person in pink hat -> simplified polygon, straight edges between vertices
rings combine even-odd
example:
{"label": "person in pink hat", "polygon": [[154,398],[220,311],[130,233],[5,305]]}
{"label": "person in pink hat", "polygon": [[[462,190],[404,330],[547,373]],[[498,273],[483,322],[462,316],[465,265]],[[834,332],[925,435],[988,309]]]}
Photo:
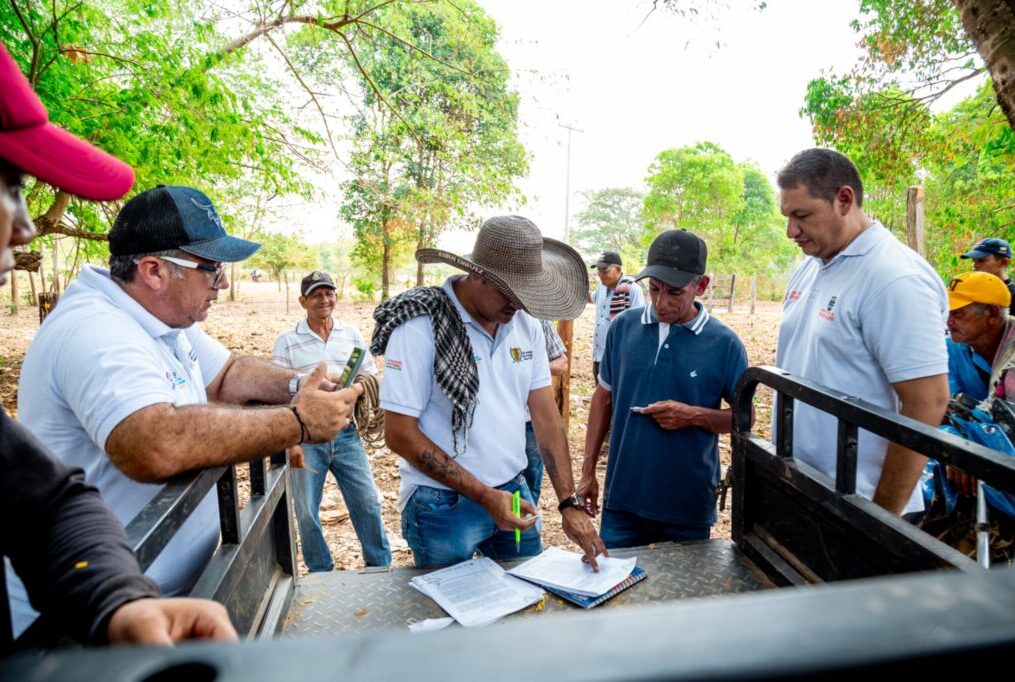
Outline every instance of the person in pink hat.
{"label": "person in pink hat", "polygon": [[[43,639],[17,643],[30,646],[64,636],[88,643],[125,642],[164,645],[186,638],[206,638],[229,641],[238,638],[224,607],[212,601],[192,599],[161,599],[155,584],[141,573],[122,527],[101,500],[96,489],[85,483],[83,472],[52,457],[30,433],[0,409],[0,516],[7,521],[0,533],[0,550],[24,581],[33,606],[45,616],[46,630]],[[28,244],[36,234],[23,194],[23,181],[28,175],[81,198],[100,201],[121,198],[133,185],[134,173],[128,165],[48,122],[48,113],[4,46],[0,43],[0,286],[6,282],[15,262],[12,247]],[[6,624],[0,631],[10,633],[6,602],[0,605],[0,617]],[[10,635],[0,634],[0,652],[11,648]]]}

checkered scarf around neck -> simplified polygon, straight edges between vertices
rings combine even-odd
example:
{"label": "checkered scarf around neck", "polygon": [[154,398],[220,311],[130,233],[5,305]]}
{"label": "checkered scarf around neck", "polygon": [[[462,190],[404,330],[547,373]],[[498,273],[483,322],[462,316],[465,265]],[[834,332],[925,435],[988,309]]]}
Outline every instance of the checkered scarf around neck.
{"label": "checkered scarf around neck", "polygon": [[433,369],[436,382],[452,405],[451,423],[454,453],[453,457],[459,456],[466,445],[478,396],[479,378],[471,344],[463,322],[448,294],[441,287],[420,287],[402,293],[379,305],[372,314],[376,323],[370,350],[375,355],[383,355],[392,333],[397,327],[418,316],[426,315],[430,317],[433,329],[435,352]]}

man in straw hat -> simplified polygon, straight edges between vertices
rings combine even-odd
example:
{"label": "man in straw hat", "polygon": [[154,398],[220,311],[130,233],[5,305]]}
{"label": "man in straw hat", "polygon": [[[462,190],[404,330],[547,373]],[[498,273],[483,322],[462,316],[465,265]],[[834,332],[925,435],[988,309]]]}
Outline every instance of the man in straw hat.
{"label": "man in straw hat", "polygon": [[[386,411],[385,435],[388,446],[400,455],[402,528],[418,566],[452,563],[468,559],[477,551],[498,561],[541,552],[540,521],[534,514],[531,495],[522,473],[527,464],[525,449],[525,407],[529,409],[538,444],[558,499],[564,533],[582,549],[591,565],[605,549],[575,492],[567,439],[549,387],[550,375],[543,334],[536,319],[573,319],[583,311],[587,295],[587,276],[580,255],[564,243],[544,238],[532,222],[516,215],[490,218],[480,228],[472,254],[460,256],[438,249],[420,249],[415,255],[421,263],[447,263],[468,273],[448,278],[442,287],[417,288],[378,306],[372,353],[385,356],[385,379],[381,391],[381,405]],[[520,492],[522,517],[512,514],[512,495]],[[513,530],[522,530],[518,546]]]}
{"label": "man in straw hat", "polygon": [[707,290],[705,242],[685,230],[669,230],[657,236],[649,249],[646,266],[637,279],[649,279],[650,304],[621,313],[610,326],[591,404],[579,493],[591,513],[598,512],[599,500],[596,463],[608,426],[613,423],[607,470],[601,530],[606,547],[631,547],[666,541],[707,540],[716,518],[715,490],[719,480],[718,434],[732,431],[732,410],[722,408],[722,401],[732,402],[736,383],[748,363],[743,343],[731,329],[712,316],[696,298]]}
{"label": "man in straw hat", "polygon": [[[237,635],[223,606],[204,599],[156,599],[159,593],[154,583],[142,575],[123,529],[92,486],[85,483],[83,472],[54,458],[34,437],[0,408],[0,517],[6,521],[0,535],[0,551],[24,579],[33,604],[46,618],[47,629],[31,645],[40,645],[66,636],[87,643],[126,642],[168,645],[174,640],[196,637],[235,640]],[[0,43],[0,285],[5,283],[15,264],[13,247],[28,245],[36,235],[22,189],[26,174],[81,198],[99,201],[118,199],[131,188],[135,176],[129,166],[49,123],[47,112],[5,47]],[[6,603],[0,603],[0,618],[7,619]],[[0,651],[11,643],[0,635]]]}

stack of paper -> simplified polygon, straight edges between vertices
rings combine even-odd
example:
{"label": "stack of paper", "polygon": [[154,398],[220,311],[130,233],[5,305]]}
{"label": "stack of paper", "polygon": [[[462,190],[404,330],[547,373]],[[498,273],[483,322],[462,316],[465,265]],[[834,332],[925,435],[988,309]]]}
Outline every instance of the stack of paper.
{"label": "stack of paper", "polygon": [[450,567],[412,578],[410,585],[433,599],[452,617],[465,627],[486,625],[502,617],[536,603],[543,597],[544,590],[509,575],[498,565],[489,558],[464,561]]}
{"label": "stack of paper", "polygon": [[556,547],[549,547],[541,554],[510,570],[510,574],[543,586],[590,597],[596,597],[605,594],[624,581],[630,576],[636,565],[636,557],[622,559],[601,556],[597,557],[598,572],[594,571],[587,563],[583,562],[581,554],[564,551]]}

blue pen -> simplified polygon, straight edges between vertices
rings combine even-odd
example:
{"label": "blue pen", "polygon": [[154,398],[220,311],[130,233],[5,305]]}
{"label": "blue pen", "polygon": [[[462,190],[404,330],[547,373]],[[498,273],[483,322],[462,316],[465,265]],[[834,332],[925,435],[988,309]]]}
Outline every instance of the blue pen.
{"label": "blue pen", "polygon": [[[521,518],[521,508],[520,504],[521,500],[520,495],[520,491],[514,491],[512,498],[512,511],[516,517]],[[516,549],[516,554],[520,552],[521,529],[516,527],[514,531],[515,535]]]}

